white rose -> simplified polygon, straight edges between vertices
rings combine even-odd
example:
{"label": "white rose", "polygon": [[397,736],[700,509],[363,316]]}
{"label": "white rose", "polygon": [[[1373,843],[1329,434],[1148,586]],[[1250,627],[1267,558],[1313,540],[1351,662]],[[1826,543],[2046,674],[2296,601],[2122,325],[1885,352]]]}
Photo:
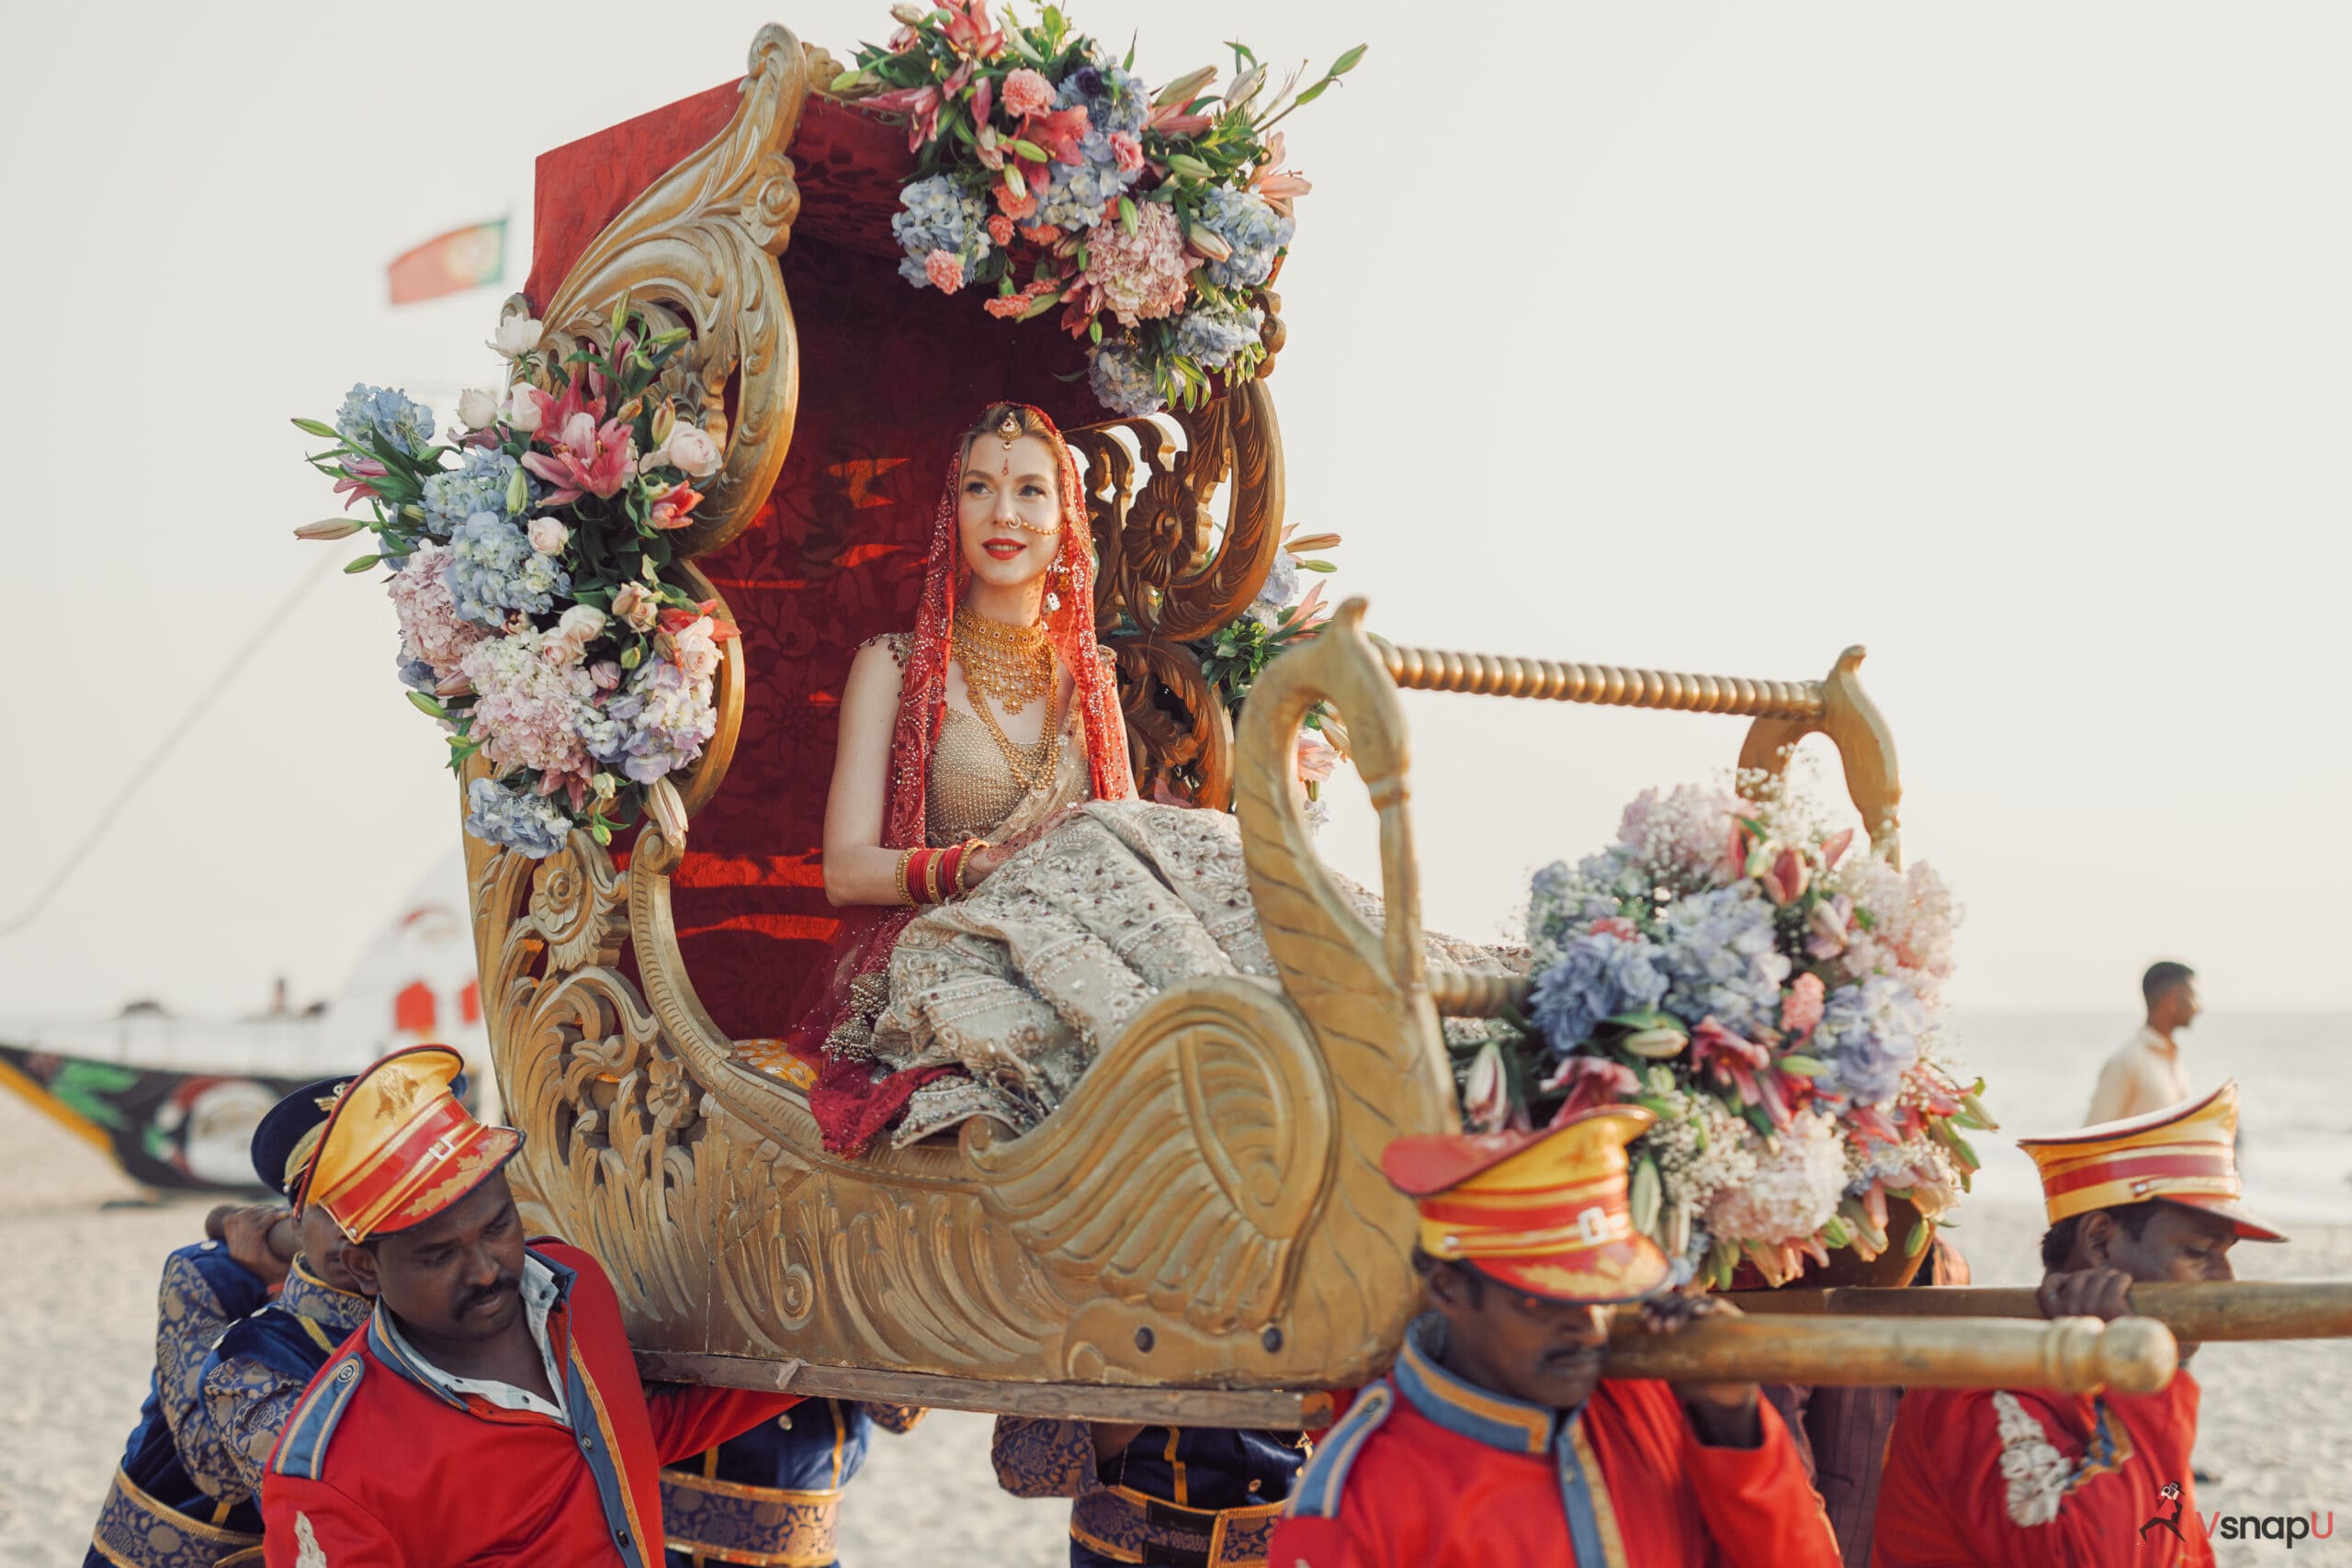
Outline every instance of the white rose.
{"label": "white rose", "polygon": [[537,349],[544,334],[543,323],[519,311],[502,316],[489,346],[509,360],[521,358]]}
{"label": "white rose", "polygon": [[575,604],[562,613],[556,628],[559,636],[582,649],[601,634],[608,618],[604,612],[590,604]]}
{"label": "white rose", "polygon": [[508,400],[500,411],[500,417],[510,429],[526,434],[536,432],[541,423],[542,412],[533,389],[526,384],[514,389]]}
{"label": "white rose", "polygon": [[499,412],[498,399],[492,391],[469,388],[461,393],[458,405],[458,418],[469,431],[477,431],[486,428],[497,418]]}
{"label": "white rose", "polygon": [[560,554],[568,543],[570,531],[567,526],[555,518],[543,516],[532,520],[527,525],[526,534],[532,548],[542,555],[554,556]]}
{"label": "white rose", "polygon": [[658,620],[659,606],[654,595],[638,582],[624,583],[613,595],[610,614],[640,633],[651,629]]}
{"label": "white rose", "polygon": [[658,646],[689,680],[699,682],[714,675],[720,661],[720,650],[712,637],[713,622],[706,615],[662,639]]}
{"label": "white rose", "polygon": [[623,672],[617,661],[611,660],[603,660],[588,667],[588,671],[594,685],[600,690],[608,691],[616,689],[620,684]]}
{"label": "white rose", "polygon": [[663,460],[693,478],[707,478],[718,471],[723,459],[718,443],[701,427],[681,423],[674,428],[663,448]]}

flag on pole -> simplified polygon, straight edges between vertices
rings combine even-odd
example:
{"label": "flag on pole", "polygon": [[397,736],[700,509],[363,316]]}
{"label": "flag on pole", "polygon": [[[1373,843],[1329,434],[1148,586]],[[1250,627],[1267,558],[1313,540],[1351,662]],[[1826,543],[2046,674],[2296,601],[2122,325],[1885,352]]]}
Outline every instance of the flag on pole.
{"label": "flag on pole", "polygon": [[447,232],[399,256],[389,265],[390,301],[396,305],[422,301],[499,281],[503,274],[507,220],[502,219]]}

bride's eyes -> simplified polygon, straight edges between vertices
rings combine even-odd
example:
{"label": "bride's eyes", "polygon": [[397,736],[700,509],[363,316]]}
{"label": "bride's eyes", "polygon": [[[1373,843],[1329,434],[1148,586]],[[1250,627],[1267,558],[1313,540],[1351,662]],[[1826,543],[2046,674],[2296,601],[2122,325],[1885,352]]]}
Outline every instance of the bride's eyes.
{"label": "bride's eyes", "polygon": [[1032,483],[1023,487],[1023,494],[1026,498],[1042,498],[1047,493],[1044,486]]}

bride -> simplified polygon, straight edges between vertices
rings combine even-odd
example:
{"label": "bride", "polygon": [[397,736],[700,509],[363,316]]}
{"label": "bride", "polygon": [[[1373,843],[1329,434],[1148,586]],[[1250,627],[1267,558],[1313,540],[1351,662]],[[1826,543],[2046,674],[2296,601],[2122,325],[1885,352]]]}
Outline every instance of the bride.
{"label": "bride", "polygon": [[[1162,987],[1204,974],[1275,973],[1250,900],[1237,825],[1229,815],[1136,800],[1115,681],[1094,636],[1093,563],[1083,495],[1071,453],[1046,414],[1023,404],[988,407],[953,449],[913,630],[864,644],[845,681],[824,832],[822,877],[829,900],[854,909],[799,1002],[788,1044],[820,1067],[810,1103],[831,1149],[853,1154],[895,1122],[891,1140],[901,1146],[978,1114],[1025,1131],[1060,1103],[1096,1054]],[[1491,953],[1432,937],[1446,962],[1493,968]]]}

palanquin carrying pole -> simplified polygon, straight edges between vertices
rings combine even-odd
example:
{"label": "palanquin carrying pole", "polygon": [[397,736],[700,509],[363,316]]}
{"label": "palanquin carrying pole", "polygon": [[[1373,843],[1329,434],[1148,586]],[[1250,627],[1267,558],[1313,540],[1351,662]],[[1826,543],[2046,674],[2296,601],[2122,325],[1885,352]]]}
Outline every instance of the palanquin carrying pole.
{"label": "palanquin carrying pole", "polygon": [[[2352,1337],[2352,1281],[2229,1281],[2193,1283],[2144,1282],[2132,1285],[2128,1298],[2133,1312],[2166,1326],[2180,1342]],[[1759,1314],[1863,1314],[1874,1319],[2041,1318],[2036,1293],[2031,1288],[1936,1287],[1901,1290],[1807,1289],[1737,1292],[1727,1297],[1746,1312]]]}

